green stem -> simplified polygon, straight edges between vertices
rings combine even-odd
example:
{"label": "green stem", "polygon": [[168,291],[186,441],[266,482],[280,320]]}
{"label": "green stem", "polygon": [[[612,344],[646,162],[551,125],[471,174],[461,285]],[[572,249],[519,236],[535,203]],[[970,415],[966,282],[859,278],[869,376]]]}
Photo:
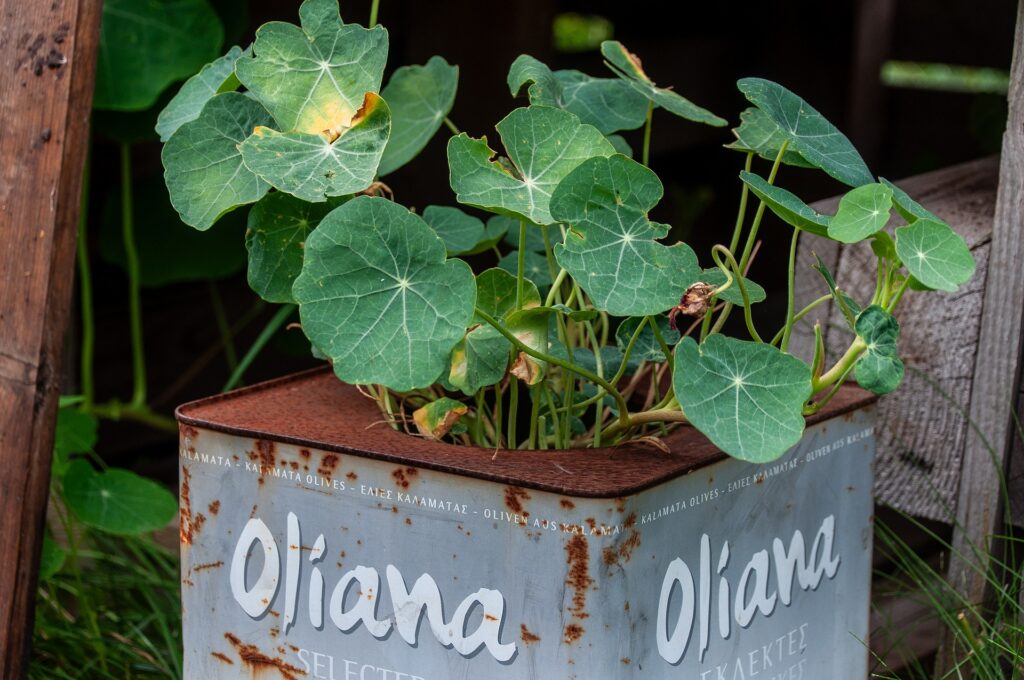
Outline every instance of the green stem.
{"label": "green stem", "polygon": [[541,389],[542,391],[543,381],[533,386],[529,434],[528,439],[528,448],[533,449],[537,447],[538,427],[538,420],[540,413]]}
{"label": "green stem", "polygon": [[893,296],[888,302],[885,309],[891,314],[899,304],[909,285],[910,279],[909,274],[903,281]]}
{"label": "green stem", "polygon": [[674,356],[658,326],[657,319],[655,316],[650,316],[646,318],[662,351],[671,370],[674,366]]}
{"label": "green stem", "polygon": [[723,254],[732,270],[735,277],[735,281],[739,288],[743,302],[744,314],[745,321],[748,331],[753,339],[758,342],[763,342],[754,325],[751,313],[751,305],[748,293],[740,265],[736,261],[731,252],[720,245],[715,245],[712,250],[712,256],[715,263],[721,270],[725,268],[720,258]]}
{"label": "green stem", "polygon": [[[629,358],[642,331],[649,319],[653,319],[653,317],[649,316],[643,318],[631,336],[629,341],[623,353],[622,361],[616,373],[609,381],[611,385],[616,386],[626,372]],[[581,402],[563,407],[560,411],[571,415],[571,412],[579,409],[583,409],[603,399],[609,393],[602,389],[595,395]],[[596,359],[600,366],[600,353],[598,350],[595,354]]]}
{"label": "green stem", "polygon": [[79,273],[80,310],[82,330],[80,364],[80,377],[83,400],[82,405],[85,410],[90,409],[95,399],[94,372],[95,325],[91,270],[88,252],[88,215],[90,172],[90,162],[88,158],[84,168],[76,250]]}
{"label": "green stem", "polygon": [[484,394],[483,387],[476,392],[475,397],[476,416],[473,427],[473,434],[474,444],[478,446],[483,446],[483,422],[485,409]]}
{"label": "green stem", "polygon": [[644,133],[642,155],[642,164],[649,167],[650,147],[653,117],[653,101],[649,101],[647,109]]}
{"label": "green stem", "polygon": [[126,404],[116,401],[111,401],[103,404],[94,404],[88,412],[98,417],[114,421],[126,420],[140,423],[158,430],[176,433],[179,429],[174,419],[155,413],[146,405],[138,406],[131,404]]}
{"label": "green stem", "polygon": [[788,291],[786,320],[783,331],[780,348],[783,352],[787,352],[793,326],[795,322],[794,316],[795,298],[795,275],[797,251],[800,234],[800,229],[793,229],[788,265]]}
{"label": "green stem", "polygon": [[294,303],[281,306],[260,333],[257,338],[241,360],[221,390],[227,392],[237,386],[242,379],[245,372],[272,337],[287,320],[295,310]]}
{"label": "green stem", "polygon": [[126,257],[129,288],[129,308],[132,356],[133,362],[133,390],[131,402],[133,406],[141,406],[146,403],[147,393],[147,385],[141,311],[141,293],[139,257],[134,237],[131,162],[131,144],[123,143],[120,147],[121,173],[122,225],[122,234]]}
{"label": "green stem", "polygon": [[[552,430],[554,434],[555,447],[559,449],[567,448],[561,432],[560,421],[558,416],[557,409],[552,392],[545,384],[543,393],[548,405],[549,418],[551,419]],[[545,441],[547,436],[546,430],[543,426],[541,429],[541,441]]]}
{"label": "green stem", "polygon": [[[740,270],[745,271],[755,244],[760,225],[766,208],[766,203],[761,200],[751,226],[740,262]],[[781,145],[769,175],[768,180],[768,184],[774,184],[778,172],[784,155],[789,143],[786,139]]]}
{"label": "green stem", "polygon": [[507,429],[507,447],[512,450],[517,449],[517,428],[518,408],[519,392],[518,379],[511,377],[509,381],[509,386],[510,390]]}
{"label": "green stem", "polygon": [[[545,250],[545,255],[548,266],[550,278],[554,281],[557,277],[559,271],[559,267],[554,257],[553,250],[549,234],[549,229],[547,225],[541,225],[541,229]],[[551,290],[557,289],[553,282]]]}
{"label": "green stem", "polygon": [[373,28],[377,25],[379,5],[379,0],[372,0],[369,21],[369,28]]}
{"label": "green stem", "polygon": [[684,414],[678,407],[674,408],[670,406],[666,408],[656,409],[630,415],[627,419],[625,424],[618,422],[614,424],[605,431],[605,435],[609,437],[616,435],[624,431],[640,425],[659,422],[672,422],[685,423],[689,421]]}
{"label": "green stem", "polygon": [[[730,252],[735,252],[738,248],[746,213],[749,194],[749,187],[745,182],[741,182],[741,196],[739,204],[739,208],[732,237],[729,248]],[[754,153],[748,151],[745,164],[745,172],[751,172]]]}
{"label": "green stem", "polygon": [[237,353],[234,343],[232,330],[219,291],[215,282],[210,281],[208,286],[215,319],[218,328],[229,373],[237,369],[238,362]]}
{"label": "green stem", "polygon": [[[831,294],[826,294],[814,300],[793,316],[793,325],[801,320],[818,306],[832,299]],[[773,338],[769,344],[774,345],[778,344],[781,340],[784,334],[785,328],[781,328]]]}
{"label": "green stem", "polygon": [[446,116],[443,121],[446,126],[452,133],[452,134],[457,135],[461,133],[459,129],[451,119],[451,118]]}
{"label": "green stem", "polygon": [[495,448],[500,448],[502,443],[502,424],[504,415],[503,410],[503,390],[500,383],[494,386],[495,395],[494,418],[495,439],[494,444]]}
{"label": "green stem", "polygon": [[516,293],[516,309],[519,310],[523,309],[525,289],[525,262],[527,231],[527,226],[525,221],[521,221],[519,227],[519,234],[517,258]]}
{"label": "green stem", "polygon": [[628,406],[620,392],[604,378],[592,372],[560,358],[537,350],[527,345],[485,311],[477,307],[476,311],[477,315],[494,328],[519,350],[530,356],[560,367],[596,384],[604,388],[616,401],[620,412],[619,419],[623,421],[628,420]]}
{"label": "green stem", "polygon": [[836,363],[831,369],[819,378],[812,380],[812,395],[816,394],[825,388],[832,385],[848,374],[850,368],[855,364],[867,347],[865,343],[860,337],[856,337],[846,352]]}

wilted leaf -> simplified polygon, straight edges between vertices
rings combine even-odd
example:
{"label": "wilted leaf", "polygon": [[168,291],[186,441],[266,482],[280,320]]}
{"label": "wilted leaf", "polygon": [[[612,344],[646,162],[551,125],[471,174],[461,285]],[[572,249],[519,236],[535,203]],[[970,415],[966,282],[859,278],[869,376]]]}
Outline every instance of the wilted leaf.
{"label": "wilted leaf", "polygon": [[804,362],[768,344],[740,340],[713,333],[700,346],[691,338],[684,338],[676,348],[673,383],[676,396],[690,422],[723,451],[734,457],[754,463],[763,463],[777,459],[800,440],[805,424],[802,409],[811,392],[811,370]]}
{"label": "wilted leaf", "polygon": [[303,330],[314,345],[331,358],[335,373],[345,382],[356,384],[382,384],[400,392],[431,385],[447,366],[451,350],[461,339],[472,317],[476,292],[472,271],[462,260],[447,260],[443,243],[420,217],[387,199],[359,196],[330,213],[307,239],[302,272],[292,289],[298,303]]}
{"label": "wilted leaf", "polygon": [[197,119],[182,125],[164,146],[161,155],[165,171],[164,175],[172,204],[184,222],[202,231],[208,229],[225,213],[239,206],[257,201],[269,190],[270,184],[253,173],[243,164],[239,146],[257,126],[273,124],[270,114],[257,102],[241,93],[229,92],[217,95],[208,102]]}
{"label": "wilted leaf", "polygon": [[448,149],[451,183],[459,202],[539,224],[549,224],[555,221],[548,210],[552,193],[560,181],[581,163],[591,157],[612,155],[614,148],[595,127],[581,124],[575,115],[548,106],[516,109],[498,124],[497,128],[513,168],[495,160],[495,152],[490,149],[485,138],[477,139],[461,134],[450,139]]}
{"label": "wilted leaf", "polygon": [[263,25],[256,33],[252,57],[243,57],[235,64],[238,79],[276,119],[281,131],[314,134],[351,127],[353,118],[363,105],[366,93],[379,93],[388,49],[387,31],[379,26],[369,29],[354,24],[344,25],[340,18],[337,0],[305,0],[299,10],[301,28],[285,22],[271,22]]}
{"label": "wilted leaf", "polygon": [[391,117],[387,104],[375,94],[367,93],[365,101],[357,116],[348,120],[350,124],[334,130],[339,136],[300,132],[282,133],[265,126],[257,127],[240,147],[245,165],[276,188],[309,202],[322,202],[329,198],[364,191],[373,181],[391,129]]}
{"label": "wilted leaf", "polygon": [[739,89],[748,99],[778,125],[780,130],[790,140],[790,147],[806,161],[840,181],[854,187],[874,182],[874,178],[860,155],[846,137],[822,115],[805,101],[779,84],[760,78],[743,78],[737,84]]}
{"label": "wilted leaf", "polygon": [[162,485],[124,469],[112,468],[99,473],[86,460],[76,460],[70,464],[64,477],[63,491],[66,504],[83,523],[90,527],[113,534],[132,535],[154,531],[168,524],[176,516],[178,508],[176,498]]}
{"label": "wilted leaf", "polygon": [[616,316],[637,316],[661,313],[675,305],[688,286],[698,280],[701,272],[695,253],[685,244],[679,243],[669,247],[656,241],[667,234],[669,226],[648,221],[647,212],[660,201],[663,191],[661,182],[651,170],[621,154],[607,158],[595,158],[585,162],[568,176],[557,188],[551,203],[552,213],[557,220],[570,226],[565,242],[555,246],[556,259],[590,296],[595,307]]}
{"label": "wilted leaf", "polygon": [[468,412],[468,408],[465,404],[447,397],[432,401],[413,412],[413,420],[420,434],[433,439],[440,440],[449,433],[459,420],[463,416]]}
{"label": "wilted leaf", "polygon": [[403,66],[396,70],[381,94],[391,109],[392,121],[392,130],[377,173],[383,177],[406,164],[418,154],[440,127],[453,106],[458,83],[459,67],[450,65],[442,57],[434,56],[425,65]]}

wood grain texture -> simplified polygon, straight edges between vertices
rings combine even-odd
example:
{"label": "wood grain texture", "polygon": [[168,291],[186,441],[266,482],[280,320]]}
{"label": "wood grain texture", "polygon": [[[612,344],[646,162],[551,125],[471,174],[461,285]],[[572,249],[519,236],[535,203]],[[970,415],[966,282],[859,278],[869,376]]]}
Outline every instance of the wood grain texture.
{"label": "wood grain texture", "polygon": [[950,567],[950,580],[970,602],[981,602],[986,594],[985,564],[968,564],[956,559],[955,554],[973,555],[975,550],[988,548],[990,536],[999,529],[1003,507],[1001,480],[1016,431],[1013,414],[1020,385],[1022,349],[1024,345],[1024,178],[1024,1],[1018,5],[1015,45],[1009,93],[1009,114],[1001,155],[999,186],[993,225],[989,274],[982,305],[980,333],[974,366],[969,415],[977,430],[968,437],[963,460],[960,497],[953,543],[954,557]]}
{"label": "wood grain texture", "polygon": [[77,218],[87,138],[100,14],[100,0],[0,0],[0,181],[0,468],[0,553],[5,559],[0,574],[0,678],[20,678],[26,671],[35,596],[36,574],[47,500],[50,461],[63,340],[71,298]]}
{"label": "wood grain texture", "polygon": [[[966,414],[971,395],[971,382],[979,336],[983,293],[985,288],[998,170],[998,159],[983,159],[896,182],[966,238],[979,264],[973,280],[956,294],[908,292],[897,313],[902,325],[900,346],[908,371],[902,388],[880,401],[875,496],[883,503],[918,516],[949,522],[957,501],[962,457],[969,430]],[[875,286],[874,256],[867,245],[842,246],[816,236],[802,239],[797,284],[798,307],[827,292],[821,277],[810,268],[815,250],[830,265],[841,287],[862,298]],[[821,320],[832,360],[851,342],[852,334],[839,312],[828,305],[811,314],[791,346],[800,356],[809,357],[813,349],[812,323]],[[820,212],[834,212],[836,199],[814,205]]]}

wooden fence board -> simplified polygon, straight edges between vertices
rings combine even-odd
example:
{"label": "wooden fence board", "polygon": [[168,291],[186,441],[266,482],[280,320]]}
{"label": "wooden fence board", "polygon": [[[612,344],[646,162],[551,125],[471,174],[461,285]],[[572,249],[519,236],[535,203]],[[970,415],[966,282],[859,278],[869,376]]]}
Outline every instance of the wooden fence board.
{"label": "wooden fence board", "polygon": [[101,3],[97,0],[0,0],[0,159],[0,469],[0,551],[5,563],[0,572],[0,678],[18,678],[24,676],[31,636],[37,565],[46,508],[51,450],[64,334],[72,290],[77,220],[87,138]]}

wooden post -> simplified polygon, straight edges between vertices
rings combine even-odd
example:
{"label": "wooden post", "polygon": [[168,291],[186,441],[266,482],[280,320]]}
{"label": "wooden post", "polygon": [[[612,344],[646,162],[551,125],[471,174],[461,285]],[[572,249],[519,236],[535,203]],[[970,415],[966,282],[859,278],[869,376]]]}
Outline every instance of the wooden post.
{"label": "wooden post", "polygon": [[68,318],[75,264],[76,228],[89,123],[101,8],[100,0],[0,0],[0,183],[0,470],[0,553],[5,561],[0,573],[0,678],[13,679],[25,676],[32,631],[37,569],[47,503],[51,453],[63,341]]}
{"label": "wooden post", "polygon": [[[997,532],[1003,517],[1004,504],[1002,481],[1015,430],[1013,414],[1020,385],[1024,328],[1024,215],[1024,3],[1019,3],[1009,93],[1009,116],[1002,147],[999,185],[994,218],[989,269],[983,302],[980,335],[973,372],[969,413],[974,429],[967,441],[962,469],[949,575],[950,581],[969,603],[983,603],[988,593],[987,571],[990,565],[993,534]],[[952,667],[957,651],[946,644],[938,662],[937,677]]]}

